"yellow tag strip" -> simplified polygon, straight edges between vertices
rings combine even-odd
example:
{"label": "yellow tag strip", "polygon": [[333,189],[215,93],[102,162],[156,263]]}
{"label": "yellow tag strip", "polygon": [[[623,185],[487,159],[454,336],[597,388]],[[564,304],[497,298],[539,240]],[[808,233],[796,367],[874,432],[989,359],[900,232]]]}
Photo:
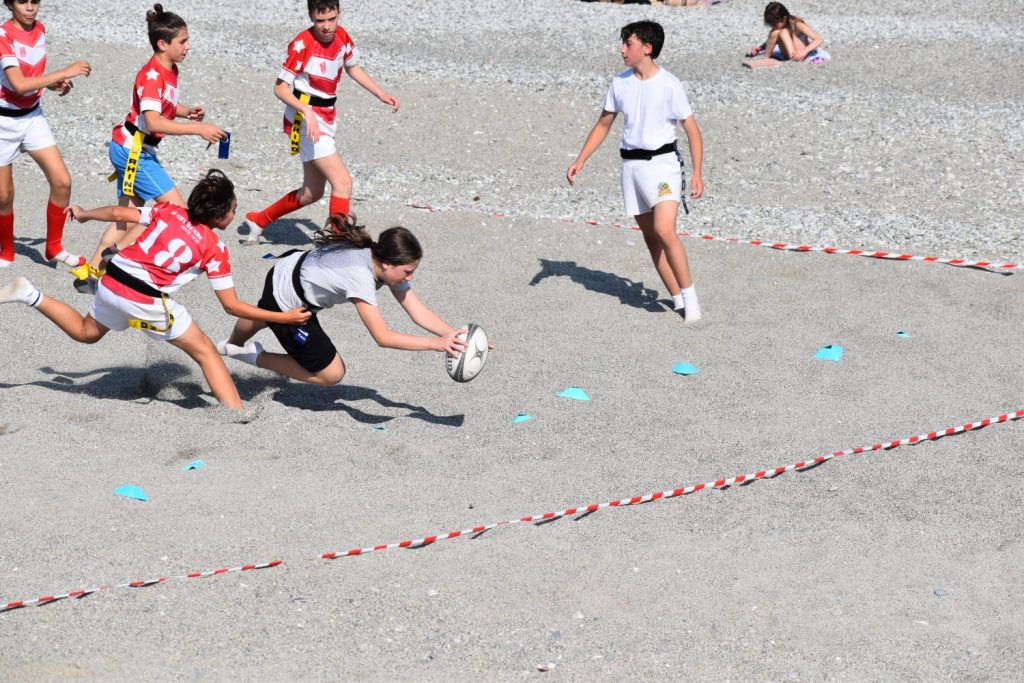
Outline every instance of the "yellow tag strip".
{"label": "yellow tag strip", "polygon": [[[302,111],[296,110],[292,123],[292,127],[290,135],[290,155],[293,156],[299,154],[301,137],[301,125],[304,117]],[[304,93],[297,98],[303,104],[308,104],[310,100],[310,95]]]}
{"label": "yellow tag strip", "polygon": [[175,319],[169,308],[166,295],[162,293],[161,298],[167,321],[167,326],[162,328],[142,320],[132,319],[128,320],[129,327],[139,330],[151,331],[159,333],[165,333],[173,327]]}
{"label": "yellow tag strip", "polygon": [[141,130],[137,130],[132,137],[132,142],[122,181],[122,193],[126,196],[134,196],[134,183],[136,176],[144,138],[144,134]]}
{"label": "yellow tag strip", "polygon": [[98,279],[104,274],[104,271],[94,267],[90,264],[86,263],[69,270],[78,280],[85,280],[91,277]]}

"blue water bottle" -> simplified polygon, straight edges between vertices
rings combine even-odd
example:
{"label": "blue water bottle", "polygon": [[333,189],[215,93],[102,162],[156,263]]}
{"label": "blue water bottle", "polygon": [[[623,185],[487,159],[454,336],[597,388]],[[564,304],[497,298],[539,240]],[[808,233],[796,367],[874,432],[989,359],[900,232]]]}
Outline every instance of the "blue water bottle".
{"label": "blue water bottle", "polygon": [[229,157],[231,137],[231,133],[225,130],[225,139],[220,140],[218,150],[218,159],[228,159]]}

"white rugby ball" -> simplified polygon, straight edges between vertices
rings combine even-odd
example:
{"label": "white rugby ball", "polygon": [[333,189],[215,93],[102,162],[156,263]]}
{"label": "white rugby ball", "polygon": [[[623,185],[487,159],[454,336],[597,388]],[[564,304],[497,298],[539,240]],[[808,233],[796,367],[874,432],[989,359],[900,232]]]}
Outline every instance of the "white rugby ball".
{"label": "white rugby ball", "polygon": [[478,375],[482,370],[486,362],[488,351],[488,338],[483,328],[475,324],[467,325],[468,332],[457,336],[466,342],[467,348],[463,353],[456,355],[446,354],[446,368],[450,377],[458,382],[468,382]]}

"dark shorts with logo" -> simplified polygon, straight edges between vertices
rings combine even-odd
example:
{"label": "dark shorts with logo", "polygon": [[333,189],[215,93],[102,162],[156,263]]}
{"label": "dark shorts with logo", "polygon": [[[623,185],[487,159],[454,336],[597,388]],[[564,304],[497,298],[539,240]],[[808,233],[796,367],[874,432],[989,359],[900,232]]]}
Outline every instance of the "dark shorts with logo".
{"label": "dark shorts with logo", "polygon": [[[303,326],[268,323],[268,326],[277,338],[288,355],[295,359],[303,368],[313,373],[323,370],[331,363],[338,354],[335,347],[318,322],[316,312]],[[261,309],[277,312],[282,312],[274,296],[273,285],[273,267],[266,277],[264,290],[258,305]]]}

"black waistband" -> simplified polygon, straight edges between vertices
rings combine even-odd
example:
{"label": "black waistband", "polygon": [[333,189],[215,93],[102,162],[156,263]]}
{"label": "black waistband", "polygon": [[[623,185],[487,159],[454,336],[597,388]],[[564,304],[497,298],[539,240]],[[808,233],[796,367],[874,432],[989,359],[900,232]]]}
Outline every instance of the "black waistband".
{"label": "black waistband", "polygon": [[[143,143],[155,147],[160,144],[161,138],[159,138],[149,134],[144,134]],[[126,120],[124,126],[131,136],[134,136],[139,130],[137,126]]]}
{"label": "black waistband", "polygon": [[160,298],[164,296],[163,292],[140,280],[122,269],[111,261],[106,267],[105,274],[115,281],[120,283],[141,294],[155,298]]}
{"label": "black waistband", "polygon": [[639,159],[644,160],[649,160],[654,157],[676,151],[676,141],[662,146],[655,150],[637,149],[620,149],[620,155],[622,159],[629,160]]}
{"label": "black waistband", "polygon": [[5,117],[23,117],[37,110],[40,106],[38,100],[35,105],[26,109],[12,109],[4,107],[0,107],[0,116]]}
{"label": "black waistband", "polygon": [[332,107],[336,104],[337,97],[327,98],[323,98],[312,95],[308,93],[304,93],[296,89],[293,89],[292,94],[297,98],[305,95],[309,97],[309,105],[316,107]]}

